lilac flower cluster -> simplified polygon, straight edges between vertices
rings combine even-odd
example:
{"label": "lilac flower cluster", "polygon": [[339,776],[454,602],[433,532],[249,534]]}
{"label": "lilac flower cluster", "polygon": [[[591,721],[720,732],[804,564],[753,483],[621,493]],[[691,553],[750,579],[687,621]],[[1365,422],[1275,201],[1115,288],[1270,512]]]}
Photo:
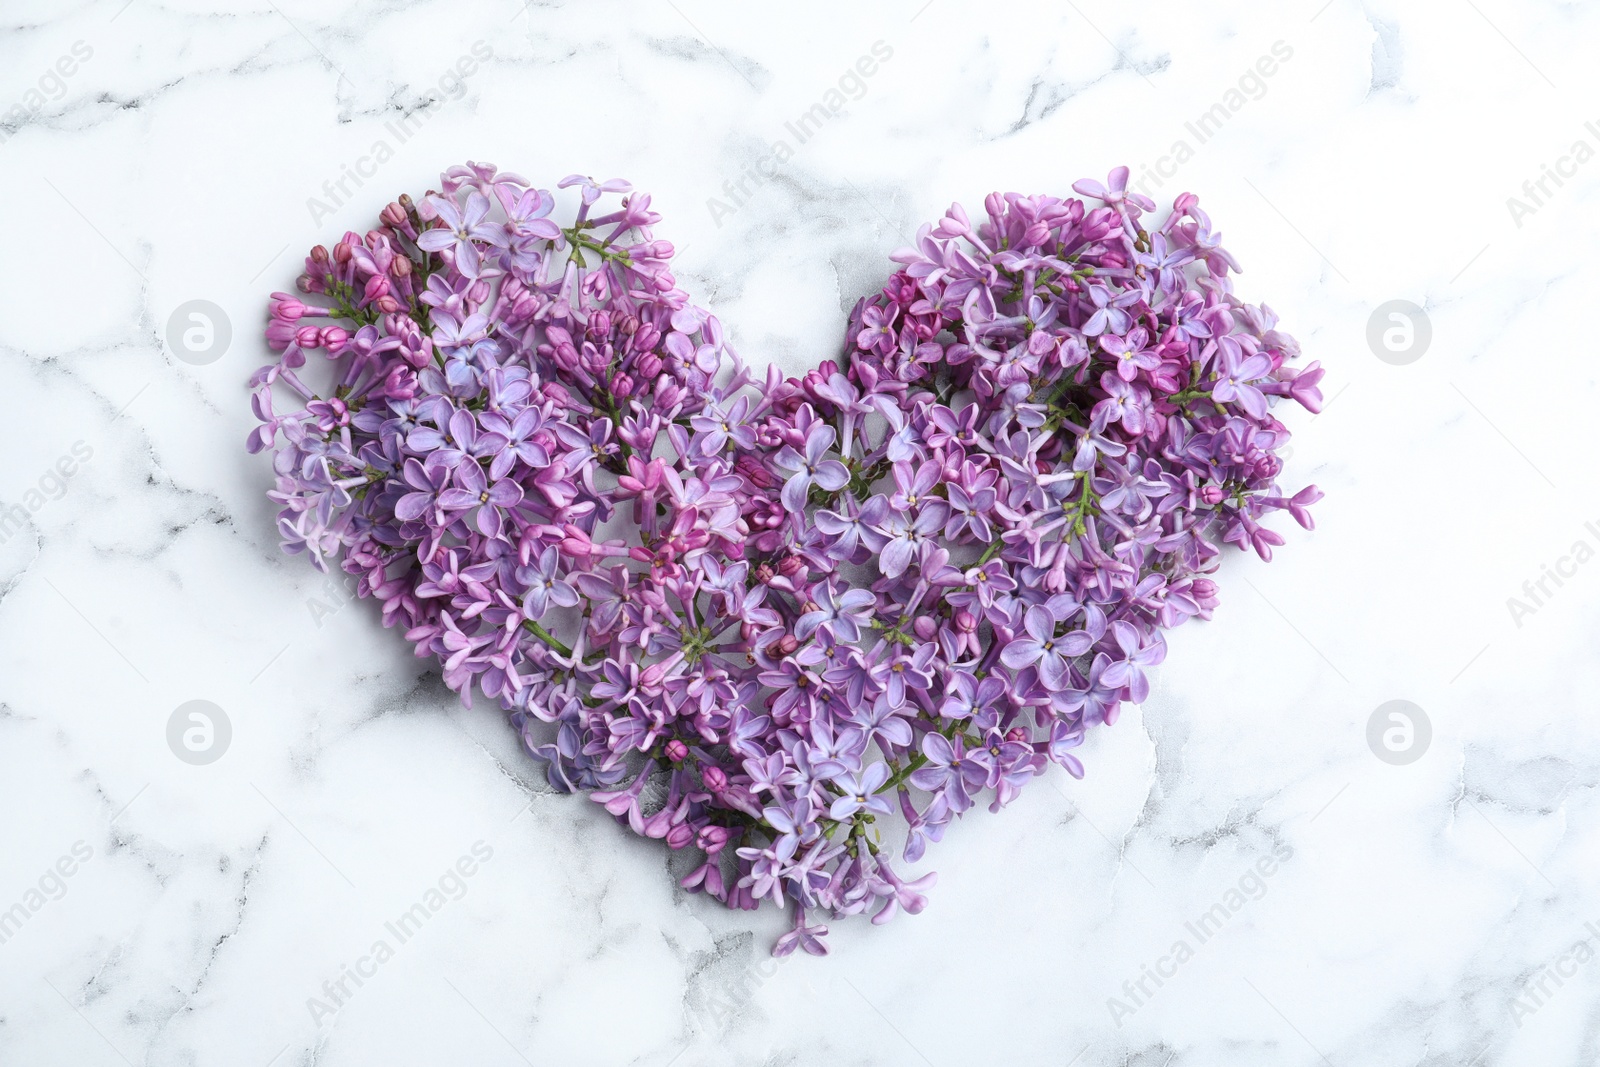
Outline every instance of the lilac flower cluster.
{"label": "lilac flower cluster", "polygon": [[[586,791],[622,822],[688,856],[682,886],[744,909],[769,899],[793,907],[794,925],[773,951],[826,952],[824,916],[920,912],[933,877],[903,878],[889,854],[914,863],[954,818],[984,801],[997,812],[1052,761],[1078,777],[1084,732],[1149,694],[1149,670],[1165,657],[1163,630],[1211,613],[1219,546],[1230,542],[1268,557],[1281,540],[1262,520],[1281,509],[1309,528],[1315,487],[1287,497],[1276,486],[1287,431],[1268,411],[1284,395],[1316,411],[1320,368],[1290,366],[1299,351],[1269,311],[1232,295],[1234,262],[1189,194],[1157,228],[1143,222],[1155,205],[1126,189],[1126,169],[1073,188],[1094,201],[994,194],[977,225],[957,206],[894,257],[901,269],[851,316],[847,355],[798,379],[757,382],[725,345],[719,323],[676,288],[647,196],[629,195],[603,216],[593,206],[628,185],[570,177],[581,202],[569,227],[550,221],[555,198],[489,166],[448,170],[440,193],[388,205],[378,229],[311,252],[298,296],[274,294],[267,337],[283,358],[256,374],[254,452],[273,447],[284,545],[323,566],[334,556],[469,704],[475,688],[502,704],[557,788]],[[312,388],[306,353],[324,352],[331,387]],[[287,388],[302,407],[279,416],[273,399]]]}

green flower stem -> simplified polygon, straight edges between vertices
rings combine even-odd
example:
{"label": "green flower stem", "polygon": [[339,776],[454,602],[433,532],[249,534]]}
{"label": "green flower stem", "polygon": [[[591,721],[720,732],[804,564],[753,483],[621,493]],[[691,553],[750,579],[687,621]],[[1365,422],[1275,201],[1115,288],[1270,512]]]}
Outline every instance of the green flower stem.
{"label": "green flower stem", "polygon": [[524,625],[527,629],[542,640],[548,645],[563,655],[568,657],[572,656],[572,649],[552,635],[537,622],[532,620],[525,620]]}
{"label": "green flower stem", "polygon": [[1078,474],[1081,481],[1081,490],[1076,511],[1071,526],[1073,534],[1081,537],[1086,531],[1085,521],[1090,512],[1098,512],[1098,499],[1090,484],[1091,472],[1085,471]]}
{"label": "green flower stem", "polygon": [[609,246],[598,243],[583,236],[583,231],[589,228],[591,224],[585,223],[562,230],[563,234],[575,249],[579,251],[579,261],[581,266],[587,266],[580,254],[585,250],[597,253],[604,260],[612,260],[627,265],[631,264],[631,257],[625,252],[612,251]]}
{"label": "green flower stem", "polygon": [[[909,760],[905,766],[897,770],[875,793],[883,793],[897,787],[928,762],[926,754],[919,752]],[[952,721],[937,732],[949,739],[953,738],[958,731],[958,722]]]}

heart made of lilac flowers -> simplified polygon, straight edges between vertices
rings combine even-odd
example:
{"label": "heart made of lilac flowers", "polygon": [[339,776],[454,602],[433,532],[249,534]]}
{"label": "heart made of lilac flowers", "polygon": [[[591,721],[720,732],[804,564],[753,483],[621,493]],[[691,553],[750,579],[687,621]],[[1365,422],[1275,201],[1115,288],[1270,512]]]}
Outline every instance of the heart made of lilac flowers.
{"label": "heart made of lilac flowers", "polygon": [[267,337],[282,358],[256,374],[254,451],[274,449],[283,544],[323,567],[335,558],[469,705],[475,691],[500,703],[556,789],[587,792],[622,822],[684,855],[682,886],[745,909],[768,899],[793,908],[794,926],[774,950],[826,952],[824,914],[920,912],[934,877],[903,878],[890,854],[915,863],[951,820],[983,802],[996,812],[1053,762],[1080,778],[1083,735],[1146,696],[1168,629],[1211,612],[1221,545],[1251,546],[1265,560],[1283,539],[1261,521],[1281,509],[1308,527],[1315,487],[1287,497],[1276,486],[1288,432],[1269,412],[1286,395],[1316,411],[1320,368],[1292,366],[1299,350],[1268,310],[1233,295],[1234,262],[1189,194],[1156,225],[1154,204],[1126,187],[1127,170],[1074,186],[1085,199],[993,194],[976,223],[957,205],[893,257],[899,268],[851,313],[844,354],[797,379],[753,375],[727,347],[719,323],[677,289],[648,199],[623,182],[565,178],[574,205],[485,164],[447,170],[438,193],[387,205],[375,230],[311,250],[298,295],[274,294]]}

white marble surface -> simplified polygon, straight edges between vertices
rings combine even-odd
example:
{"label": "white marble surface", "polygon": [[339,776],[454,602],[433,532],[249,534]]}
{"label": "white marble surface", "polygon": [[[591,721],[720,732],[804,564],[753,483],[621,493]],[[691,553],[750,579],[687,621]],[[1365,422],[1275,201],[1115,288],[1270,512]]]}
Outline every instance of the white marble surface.
{"label": "white marble surface", "polygon": [[[1506,204],[1581,140],[1600,148],[1594,6],[1501,0],[1164,4],[596,2],[265,0],[218,9],[194,0],[7,0],[0,177],[10,253],[0,265],[0,382],[7,400],[0,499],[28,513],[0,547],[0,910],[22,905],[0,950],[0,1065],[716,1064],[1585,1066],[1600,1060],[1600,891],[1600,726],[1595,725],[1600,563],[1585,562],[1520,620],[1506,600],[1600,530],[1593,451],[1596,161],[1585,161],[1517,219]],[[797,369],[835,352],[845,314],[920,221],[995,189],[1056,192],[1121,162],[1154,166],[1182,139],[1193,152],[1156,194],[1197,191],[1244,264],[1243,294],[1270,302],[1328,372],[1326,412],[1299,417],[1287,481],[1324,487],[1315,534],[1293,532],[1274,564],[1230,557],[1216,620],[1177,631],[1149,704],[1089,741],[1082,784],[1054,772],[999,817],[969,818],[929,858],[942,877],[927,912],[882,928],[837,922],[829,959],[765,960],[783,916],[734,914],[675,890],[660,848],[619,831],[594,804],[551,795],[494,710],[464,710],[365,603],[343,608],[275,544],[266,460],[242,452],[265,293],[292,284],[297,255],[464,158],[486,159],[549,183],[572,171],[625,176],[654,193],[686,288],[716,310],[749,360]],[[234,334],[224,358],[203,367],[177,360],[163,340],[172,310],[195,298],[226,308]],[[1405,367],[1378,360],[1365,341],[1369,314],[1391,298],[1425,306],[1433,344]],[[1368,716],[1392,698],[1424,708],[1434,735],[1422,759],[1390,767],[1367,748]],[[191,767],[168,750],[168,717],[195,698],[223,708],[233,733],[221,760]],[[802,146],[785,130],[880,40],[894,52],[836,118]],[[307,1007],[383,939],[395,949],[331,1016]],[[382,141],[393,153],[321,219],[308,203]],[[781,138],[794,155],[727,213],[706,200],[768,157]],[[452,898],[404,945],[385,927],[442,880]],[[1194,952],[1150,997],[1126,993],[1182,939]],[[1237,98],[1226,95],[1280,41],[1293,54]],[[402,144],[392,128],[442,84],[441,98]],[[1202,944],[1185,926],[1221,902],[1229,920]],[[493,55],[458,84],[447,73],[476,44]],[[1185,124],[1239,103],[1203,144]],[[447,875],[475,847],[493,854],[458,882]]]}

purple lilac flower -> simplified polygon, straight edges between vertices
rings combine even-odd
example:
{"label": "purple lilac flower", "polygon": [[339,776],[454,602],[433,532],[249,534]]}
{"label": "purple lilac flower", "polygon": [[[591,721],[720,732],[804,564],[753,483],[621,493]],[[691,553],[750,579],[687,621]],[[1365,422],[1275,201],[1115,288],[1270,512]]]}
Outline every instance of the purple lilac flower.
{"label": "purple lilac flower", "polygon": [[437,252],[448,249],[453,253],[456,266],[467,278],[477,277],[480,272],[479,241],[503,247],[509,243],[504,227],[484,222],[491,208],[488,200],[481,192],[471,191],[462,207],[453,198],[435,197],[429,200],[443,226],[427,230],[415,238],[419,247],[428,251]]}
{"label": "purple lilac flower", "polygon": [[454,476],[457,487],[443,491],[439,496],[439,506],[448,511],[469,511],[474,515],[473,524],[478,531],[488,538],[498,537],[503,527],[505,512],[522,502],[523,490],[520,484],[509,478],[490,481],[482,467],[474,461],[461,464],[455,469]]}
{"label": "purple lilac flower", "polygon": [[862,589],[848,589],[840,593],[832,582],[826,582],[815,590],[816,608],[800,617],[795,624],[795,636],[803,640],[821,628],[826,628],[831,635],[843,642],[857,642],[861,636],[861,623],[871,615],[877,599],[871,591]]}
{"label": "purple lilac flower", "polygon": [[544,549],[535,564],[518,570],[517,580],[526,584],[528,590],[524,595],[524,602],[529,620],[537,621],[543,617],[551,604],[563,607],[576,607],[580,601],[580,596],[571,583],[560,576],[560,561],[557,549],[553,546]]}
{"label": "purple lilac flower", "polygon": [[772,461],[781,469],[792,472],[784,484],[781,498],[784,505],[790,512],[803,512],[808,491],[813,483],[830,492],[843,489],[850,479],[849,472],[843,463],[825,458],[836,436],[833,428],[816,422],[805,438],[803,454],[786,445]]}
{"label": "purple lilac flower", "polygon": [[888,799],[878,793],[888,780],[890,773],[888,765],[882,762],[874,762],[861,774],[848,773],[834,777],[831,781],[842,793],[832,803],[829,809],[829,818],[838,821],[845,820],[863,811],[884,816],[892,815],[893,811]]}
{"label": "purple lilac flower", "polygon": [[879,559],[879,565],[885,577],[894,578],[902,574],[920,553],[922,548],[943,525],[949,508],[941,502],[933,501],[924,505],[914,518],[909,520],[899,515],[891,515],[877,528],[887,539]]}
{"label": "purple lilac flower", "polygon": [[972,805],[973,795],[982,789],[988,775],[987,768],[968,756],[965,737],[959,734],[952,740],[939,733],[929,733],[923,738],[922,753],[926,759],[926,765],[914,772],[911,777],[912,784],[944,798],[954,812],[964,811]]}

